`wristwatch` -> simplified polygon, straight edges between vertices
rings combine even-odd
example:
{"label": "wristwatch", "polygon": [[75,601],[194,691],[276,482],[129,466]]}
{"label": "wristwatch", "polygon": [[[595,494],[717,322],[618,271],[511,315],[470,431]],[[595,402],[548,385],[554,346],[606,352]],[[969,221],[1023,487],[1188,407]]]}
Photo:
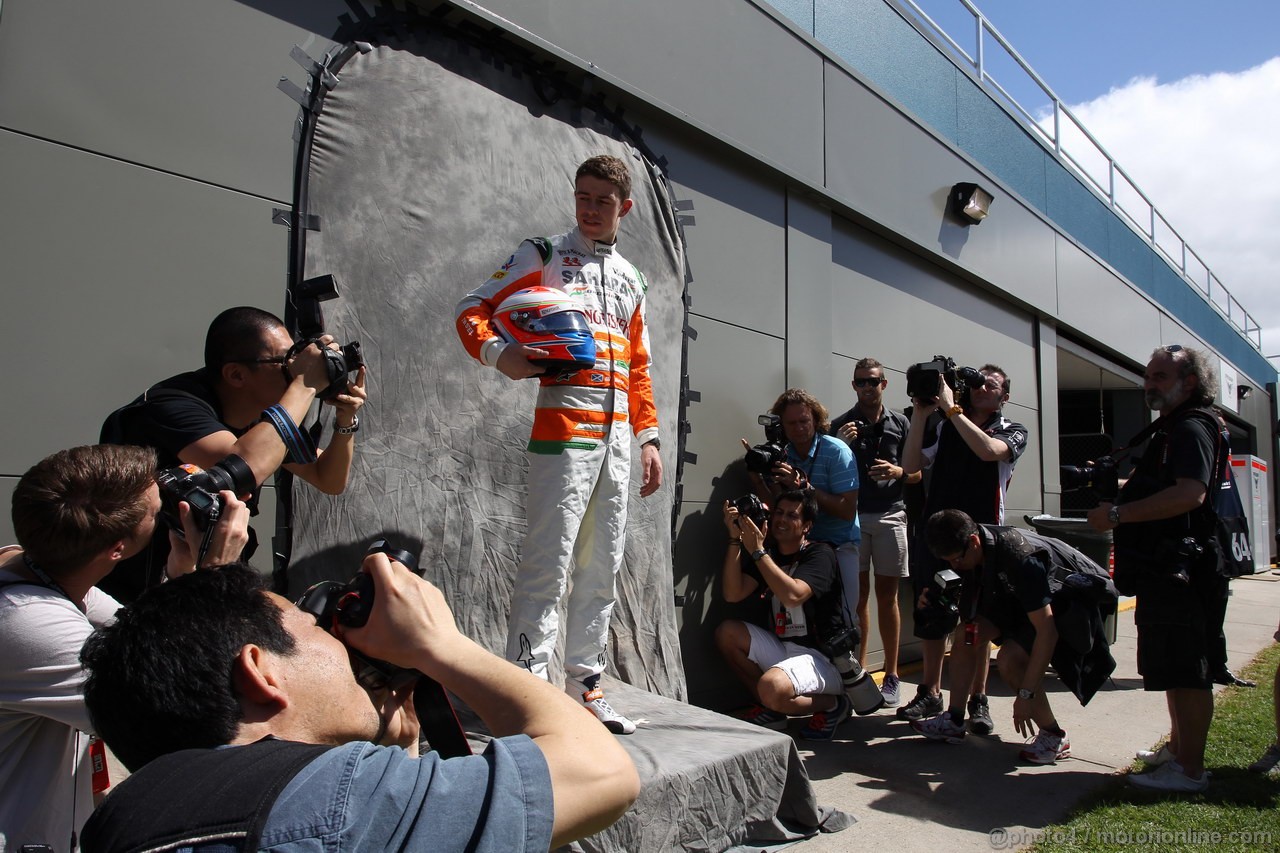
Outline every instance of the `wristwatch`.
{"label": "wristwatch", "polygon": [[1030,700],[1034,699],[1035,695],[1034,691],[1029,690],[1025,688],[1020,688],[1017,692],[1017,698],[1025,700]]}
{"label": "wristwatch", "polygon": [[761,559],[766,555],[766,550],[762,548],[759,548],[750,553],[750,558],[753,562],[757,562]]}
{"label": "wristwatch", "polygon": [[655,437],[648,440],[642,446],[652,446],[659,451],[661,448],[661,442],[659,438]]}
{"label": "wristwatch", "polygon": [[1113,504],[1109,510],[1107,515],[1108,521],[1114,525],[1119,525],[1121,522],[1119,510],[1119,505]]}

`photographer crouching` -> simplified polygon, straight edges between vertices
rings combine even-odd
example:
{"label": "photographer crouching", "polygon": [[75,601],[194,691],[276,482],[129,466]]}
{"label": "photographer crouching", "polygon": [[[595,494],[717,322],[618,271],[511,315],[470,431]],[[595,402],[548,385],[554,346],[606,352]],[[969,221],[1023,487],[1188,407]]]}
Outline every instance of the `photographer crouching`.
{"label": "photographer crouching", "polygon": [[759,702],[743,716],[750,722],[770,728],[783,728],[790,716],[810,716],[800,735],[810,740],[829,740],[855,707],[849,695],[857,698],[860,715],[879,709],[884,702],[873,680],[858,666],[853,650],[858,643],[857,631],[845,620],[838,567],[831,547],[808,539],[818,512],[813,493],[793,489],[780,494],[771,510],[752,495],[724,504],[724,522],[731,538],[722,568],[722,595],[731,604],[755,597],[754,621],[726,620],[715,629],[717,646],[735,674]]}
{"label": "photographer crouching", "polygon": [[[82,655],[90,675],[85,694],[92,717],[108,744],[135,773],[98,809],[84,831],[89,853],[145,848],[162,839],[173,846],[225,848],[229,837],[242,850],[311,842],[344,850],[459,849],[490,851],[544,851],[597,832],[621,816],[639,794],[639,779],[628,755],[604,726],[582,724],[582,707],[556,688],[489,653],[460,633],[440,590],[380,549],[362,561],[372,599],[364,625],[332,632],[316,615],[264,589],[259,574],[243,563],[192,574],[149,590],[91,638]],[[415,758],[419,727],[411,684],[376,686],[357,680],[357,660],[349,651],[430,677],[463,700],[496,735],[483,755],[443,759],[435,752]],[[152,807],[161,795],[168,809]],[[210,826],[223,833],[210,842]]]}
{"label": "photographer crouching", "polygon": [[1028,531],[998,525],[978,524],[964,512],[948,508],[933,515],[926,522],[925,539],[932,555],[948,566],[936,578],[942,604],[955,611],[960,587],[967,581],[976,589],[976,614],[965,624],[964,639],[953,646],[949,659],[951,691],[949,710],[911,724],[914,730],[930,739],[958,743],[966,736],[964,722],[976,668],[987,666],[986,643],[998,643],[997,665],[1004,681],[1017,691],[1013,709],[1014,730],[1030,739],[1019,755],[1024,762],[1045,765],[1070,757],[1070,741],[1051,709],[1043,683],[1049,665],[1085,705],[1114,669],[1102,621],[1116,609],[1116,593],[1105,570],[1066,543]]}

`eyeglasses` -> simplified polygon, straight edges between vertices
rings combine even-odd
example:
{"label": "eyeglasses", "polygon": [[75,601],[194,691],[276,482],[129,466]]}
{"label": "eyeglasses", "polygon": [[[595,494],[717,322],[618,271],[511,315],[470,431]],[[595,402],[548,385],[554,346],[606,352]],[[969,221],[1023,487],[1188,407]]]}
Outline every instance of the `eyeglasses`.
{"label": "eyeglasses", "polygon": [[1182,352],[1185,348],[1181,345],[1168,345],[1163,348],[1164,352],[1169,353],[1175,353]]}
{"label": "eyeglasses", "polygon": [[853,380],[853,385],[860,388],[873,387],[882,384],[885,380],[882,378],[861,378]]}
{"label": "eyeglasses", "polygon": [[232,363],[255,364],[271,364],[282,365],[286,363],[286,358],[283,356],[277,356],[276,357],[249,359],[239,359],[231,360]]}

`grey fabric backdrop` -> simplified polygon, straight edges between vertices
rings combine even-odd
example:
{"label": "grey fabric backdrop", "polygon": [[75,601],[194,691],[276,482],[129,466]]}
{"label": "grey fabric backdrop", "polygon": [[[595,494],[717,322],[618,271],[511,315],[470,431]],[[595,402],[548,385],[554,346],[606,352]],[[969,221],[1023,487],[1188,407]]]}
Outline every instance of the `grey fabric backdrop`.
{"label": "grey fabric backdrop", "polygon": [[[664,440],[665,483],[656,495],[640,500],[634,477],[625,561],[610,636],[610,673],[672,699],[686,697],[673,606],[670,533],[682,334],[684,274],[677,230],[664,181],[633,148],[604,134],[609,128],[599,116],[568,103],[543,108],[528,78],[449,37],[427,36],[401,49],[381,46],[346,63],[318,119],[309,173],[309,213],[319,216],[320,232],[308,234],[304,276],[336,274],[343,298],[325,304],[327,327],[342,340],[359,339],[366,353],[370,400],[364,409],[350,485],[344,495],[332,499],[306,487],[297,487],[291,594],[320,578],[345,579],[356,570],[363,545],[384,532],[420,551],[427,577],[443,589],[465,631],[499,654],[504,646],[511,585],[526,524],[526,471],[525,453],[536,389],[532,381],[516,383],[468,358],[454,332],[454,305],[467,290],[486,279],[524,237],[561,233],[573,225],[572,174],[583,158],[609,152],[627,160],[633,174],[635,207],[623,221],[618,247],[646,274],[655,394]],[[325,439],[332,422],[325,411]]]}
{"label": "grey fabric backdrop", "polygon": [[525,530],[526,482],[525,445],[532,419],[535,384],[511,382],[467,357],[454,331],[454,306],[463,293],[488,277],[524,237],[556,234],[573,226],[572,175],[578,163],[594,153],[615,152],[631,165],[636,205],[623,222],[619,249],[646,274],[655,395],[663,433],[666,480],[657,494],[641,501],[634,475],[625,558],[611,630],[609,671],[632,685],[609,683],[610,697],[640,725],[635,735],[623,739],[644,781],[641,799],[615,825],[572,846],[583,851],[752,849],[850,825],[851,816],[818,808],[795,744],[784,736],[688,704],[675,623],[671,559],[671,528],[684,319],[684,270],[676,220],[663,179],[631,147],[614,139],[608,119],[568,102],[546,106],[547,80],[448,36],[415,32],[347,62],[318,119],[309,169],[307,213],[319,216],[321,231],[308,234],[303,275],[336,274],[344,297],[326,304],[328,327],[343,340],[360,339],[370,365],[370,401],[364,410],[351,482],[345,494],[332,499],[306,487],[297,487],[291,593],[320,578],[350,578],[368,541],[384,532],[421,554],[427,577],[443,588],[463,630],[499,653],[504,647],[512,580]]}

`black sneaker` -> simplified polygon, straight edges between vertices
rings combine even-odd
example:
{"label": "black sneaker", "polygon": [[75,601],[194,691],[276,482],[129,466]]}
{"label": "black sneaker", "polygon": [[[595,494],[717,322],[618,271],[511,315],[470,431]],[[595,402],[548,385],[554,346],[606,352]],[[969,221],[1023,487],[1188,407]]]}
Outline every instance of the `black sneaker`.
{"label": "black sneaker", "polygon": [[942,713],[944,709],[941,693],[931,693],[927,686],[922,685],[917,688],[916,697],[896,711],[896,718],[900,720],[915,721],[924,720]]}
{"label": "black sneaker", "polygon": [[970,732],[979,735],[990,735],[994,729],[994,725],[990,715],[988,697],[984,694],[975,694],[968,700],[967,711],[969,717],[968,726]]}

